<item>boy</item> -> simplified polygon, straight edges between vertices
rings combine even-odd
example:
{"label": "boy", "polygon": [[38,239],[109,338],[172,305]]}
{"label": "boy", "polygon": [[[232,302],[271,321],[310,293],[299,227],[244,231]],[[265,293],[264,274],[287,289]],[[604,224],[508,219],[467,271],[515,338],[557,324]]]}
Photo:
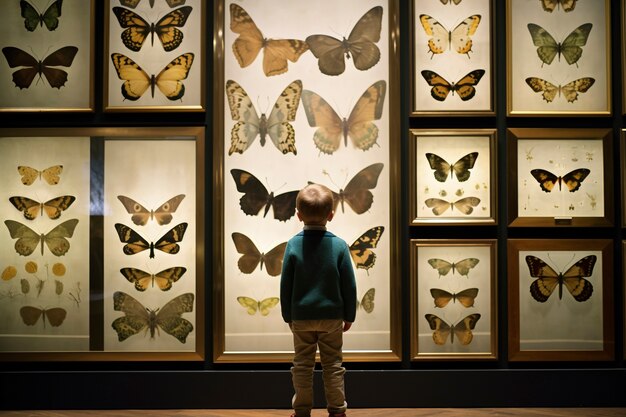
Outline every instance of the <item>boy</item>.
{"label": "boy", "polygon": [[293,334],[295,354],[291,370],[295,393],[291,402],[295,412],[292,417],[310,417],[313,399],[313,373],[316,351],[319,347],[327,407],[330,417],[345,417],[347,406],[345,399],[344,382],[345,369],[342,365],[342,332],[348,331],[355,319],[357,299],[355,278],[348,246],[345,241],[326,230],[326,223],[333,219],[333,194],[328,188],[317,184],[312,184],[299,191],[296,202],[297,218],[304,223],[304,229],[288,241],[285,251],[281,279],[280,299],[283,320],[289,324]]}

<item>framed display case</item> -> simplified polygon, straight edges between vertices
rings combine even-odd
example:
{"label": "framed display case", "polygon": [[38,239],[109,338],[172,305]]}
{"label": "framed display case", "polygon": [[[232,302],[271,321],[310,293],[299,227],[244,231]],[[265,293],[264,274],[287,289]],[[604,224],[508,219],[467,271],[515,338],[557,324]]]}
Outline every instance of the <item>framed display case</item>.
{"label": "framed display case", "polygon": [[0,216],[4,224],[0,242],[5,250],[0,256],[0,310],[5,318],[0,327],[0,360],[169,360],[203,360],[204,353],[204,127],[160,127],[156,128],[66,128],[0,129],[0,157],[7,185],[0,194]]}
{"label": "framed display case", "polygon": [[550,116],[611,115],[611,80],[610,1],[582,2],[552,2],[550,6],[536,0],[507,0],[507,113],[511,116]]}
{"label": "framed display case", "polygon": [[[340,3],[329,0],[306,4],[275,1],[216,1],[215,66],[214,192],[214,361],[219,362],[291,361],[293,349],[292,334],[281,316],[279,302],[280,267],[285,242],[303,228],[295,215],[295,196],[309,181],[323,184],[334,190],[336,201],[335,216],[328,228],[350,244],[356,275],[360,305],[356,322],[344,340],[345,360],[400,361],[399,212],[390,208],[399,206],[399,130],[395,118],[399,113],[397,32],[398,4],[396,0],[352,0]],[[242,258],[259,260],[244,266]]]}
{"label": "framed display case", "polygon": [[497,360],[497,272],[496,240],[411,240],[410,247],[411,273],[410,279],[411,289],[411,360]]}
{"label": "framed display case", "polygon": [[412,0],[411,23],[412,64],[411,87],[411,115],[447,116],[451,115],[468,116],[495,115],[495,103],[493,87],[495,85],[493,35],[493,0],[465,1],[449,1]]}
{"label": "framed display case", "polygon": [[414,129],[410,131],[409,149],[410,153],[409,162],[410,171],[409,182],[409,224],[429,224],[446,225],[467,224],[492,225],[497,223],[497,168],[496,131],[492,129],[472,130],[422,130]]}
{"label": "framed display case", "polygon": [[613,244],[611,240],[557,239],[510,239],[508,245],[509,361],[598,361],[614,359],[613,257]]}
{"label": "framed display case", "polygon": [[8,2],[3,5],[3,23],[0,29],[0,47],[3,55],[0,59],[0,112],[24,112],[61,111],[86,112],[94,110],[94,40],[95,0],[89,0],[25,0]]}
{"label": "framed display case", "polygon": [[198,0],[177,1],[171,0],[155,1],[105,0],[104,107],[104,111],[204,111],[205,107],[205,2]]}
{"label": "framed display case", "polygon": [[611,129],[552,129],[512,128],[507,130],[508,140],[508,208],[509,226],[515,227],[538,226],[542,227],[561,226],[582,226],[607,227],[614,224],[613,186],[612,133]]}

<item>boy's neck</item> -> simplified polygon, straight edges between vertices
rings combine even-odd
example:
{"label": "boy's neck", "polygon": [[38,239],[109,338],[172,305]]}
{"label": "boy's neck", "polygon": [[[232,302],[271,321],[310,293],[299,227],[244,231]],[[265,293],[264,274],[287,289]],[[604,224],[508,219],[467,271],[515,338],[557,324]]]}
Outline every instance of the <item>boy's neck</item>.
{"label": "boy's neck", "polygon": [[326,224],[314,224],[310,223],[312,224],[305,224],[304,226],[304,230],[326,230]]}

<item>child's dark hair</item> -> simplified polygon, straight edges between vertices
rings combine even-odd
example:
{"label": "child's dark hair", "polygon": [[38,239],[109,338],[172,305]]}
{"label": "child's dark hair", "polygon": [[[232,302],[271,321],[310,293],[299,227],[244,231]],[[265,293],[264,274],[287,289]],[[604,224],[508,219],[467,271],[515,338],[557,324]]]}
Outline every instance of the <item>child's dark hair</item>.
{"label": "child's dark hair", "polygon": [[330,213],[332,212],[334,204],[332,191],[323,185],[317,184],[310,184],[298,192],[296,203],[296,207],[301,216],[302,220],[306,223],[322,223],[326,221]]}

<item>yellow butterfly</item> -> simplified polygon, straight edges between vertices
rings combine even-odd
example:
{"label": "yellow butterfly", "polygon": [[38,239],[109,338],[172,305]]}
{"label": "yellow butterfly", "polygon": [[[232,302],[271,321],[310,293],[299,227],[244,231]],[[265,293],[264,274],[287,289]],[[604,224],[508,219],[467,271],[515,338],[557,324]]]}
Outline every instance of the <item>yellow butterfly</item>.
{"label": "yellow butterfly", "polygon": [[325,35],[317,34],[306,37],[306,42],[314,56],[318,59],[319,70],[324,74],[333,76],[342,74],[345,70],[345,59],[352,57],[355,67],[362,71],[367,70],[377,64],[380,59],[380,49],[375,45],[380,39],[383,9],[380,5],[371,9],[362,16],[356,24],[347,39],[345,37],[341,40]]}
{"label": "yellow butterfly", "polygon": [[570,192],[574,192],[578,190],[586,177],[590,174],[590,170],[585,168],[580,168],[569,172],[561,177],[554,174],[546,170],[540,169],[533,169],[530,173],[539,183],[542,190],[547,193],[552,191],[555,185],[558,184],[560,192],[562,183],[564,183]]}
{"label": "yellow butterfly", "polygon": [[467,316],[454,325],[450,325],[436,315],[430,314],[426,314],[425,317],[433,331],[433,340],[438,345],[444,345],[449,335],[450,337],[450,343],[454,343],[455,336],[462,345],[469,345],[473,339],[473,335],[472,331],[475,327],[478,320],[480,319],[481,315],[476,313]]}
{"label": "yellow butterfly", "polygon": [[170,223],[173,217],[171,213],[175,212],[182,201],[185,197],[185,194],[180,194],[171,198],[154,210],[149,210],[134,200],[126,196],[118,195],[118,198],[129,214],[132,214],[131,219],[135,225],[146,225],[149,220],[153,219],[160,225],[165,225]]}
{"label": "yellow butterfly", "polygon": [[42,179],[46,181],[49,185],[57,185],[60,180],[60,175],[63,169],[63,165],[55,165],[40,171],[32,167],[26,166],[17,166],[18,173],[22,176],[21,180],[24,185],[32,185],[36,179]]}
{"label": "yellow butterfly", "polygon": [[18,222],[11,220],[5,220],[5,224],[9,230],[11,238],[16,239],[15,249],[18,254],[24,256],[28,256],[33,253],[37,247],[41,242],[41,256],[44,252],[44,241],[52,254],[56,256],[62,256],[66,254],[70,247],[70,242],[65,238],[71,238],[79,221],[78,219],[70,219],[53,228],[48,234],[41,234],[37,233],[28,227]]}
{"label": "yellow butterfly", "polygon": [[559,300],[562,299],[563,287],[564,285],[577,302],[583,302],[589,299],[593,292],[593,285],[583,277],[590,277],[593,273],[593,269],[597,259],[595,255],[586,256],[578,261],[563,273],[558,273],[541,259],[532,255],[528,255],[525,259],[528,266],[531,277],[538,278],[530,285],[530,292],[532,297],[539,302],[546,302],[558,285]]}
{"label": "yellow butterfly", "polygon": [[453,263],[437,258],[430,258],[427,262],[431,265],[433,269],[437,269],[439,274],[439,278],[448,274],[452,269],[453,275],[457,270],[460,275],[468,277],[469,271],[475,267],[479,263],[479,259],[475,258],[467,258],[457,262]]}
{"label": "yellow butterfly", "polygon": [[428,41],[428,46],[431,53],[431,59],[436,54],[441,54],[448,50],[453,50],[460,54],[465,54],[469,57],[469,52],[471,52],[473,42],[470,36],[474,35],[477,29],[481,19],[481,15],[473,15],[466,18],[451,31],[446,28],[431,16],[422,13],[419,17],[422,25],[427,35],[431,37]]}
{"label": "yellow butterfly", "polygon": [[150,284],[154,287],[155,281],[158,288],[163,291],[167,291],[171,289],[173,283],[178,281],[183,276],[187,269],[183,267],[178,266],[165,269],[155,274],[151,274],[142,270],[130,267],[120,269],[121,274],[130,282],[134,284],[136,289],[143,292],[147,289]]}
{"label": "yellow butterfly", "polygon": [[268,298],[258,301],[252,298],[245,296],[240,296],[236,299],[242,307],[244,307],[249,315],[254,315],[258,311],[264,316],[269,315],[270,309],[276,306],[279,302],[279,297],[272,297]]}
{"label": "yellow butterfly", "polygon": [[473,152],[464,156],[452,165],[439,156],[433,153],[426,153],[425,155],[433,172],[435,179],[440,182],[445,182],[449,174],[450,178],[456,175],[458,182],[464,182],[468,180],[471,173],[469,170],[473,168],[479,153],[477,152]]}
{"label": "yellow butterfly", "polygon": [[549,103],[553,101],[557,95],[560,97],[562,93],[564,97],[568,102],[572,103],[578,99],[579,93],[584,93],[588,91],[595,82],[595,79],[590,77],[585,77],[577,79],[562,86],[560,85],[557,86],[543,79],[535,77],[530,77],[525,80],[534,92],[541,92],[544,100]]}
{"label": "yellow butterfly", "polygon": [[124,30],[121,35],[122,41],[126,47],[135,52],[140,50],[148,35],[151,37],[151,45],[153,46],[155,33],[161,42],[164,50],[168,52],[175,49],[182,43],[184,35],[178,28],[184,26],[188,17],[192,11],[192,7],[186,6],[171,11],[164,16],[156,23],[149,23],[139,15],[128,9],[120,7],[113,7],[113,11],[120,25]]}
{"label": "yellow butterfly", "polygon": [[432,208],[433,213],[438,216],[442,214],[449,208],[454,210],[455,208],[463,214],[468,215],[473,212],[473,207],[477,207],[481,200],[476,197],[466,197],[453,202],[451,202],[441,199],[435,198],[431,198],[427,199],[424,203],[428,208]]}
{"label": "yellow butterfly", "polygon": [[343,137],[345,147],[349,136],[352,141],[353,145],[364,151],[369,149],[377,142],[379,130],[373,121],[381,118],[384,108],[384,102],[386,90],[386,83],[383,79],[369,86],[356,103],[348,118],[341,118],[329,104],[320,96],[312,91],[306,90],[302,91],[302,101],[309,125],[313,127],[318,127],[314,134],[313,139],[316,146],[320,151],[326,154],[331,154],[339,148]]}
{"label": "yellow butterfly", "polygon": [[457,299],[460,303],[460,304],[467,308],[472,307],[477,296],[479,291],[478,288],[469,288],[459,292],[460,293],[451,293],[447,291],[441,289],[435,288],[431,288],[430,293],[434,300],[435,307],[442,308],[446,306],[450,301],[456,302]]}
{"label": "yellow butterfly", "polygon": [[576,3],[577,0],[540,0],[542,4],[543,9],[547,12],[551,13],[559,6],[561,6],[565,12],[569,12],[575,9]]}
{"label": "yellow butterfly", "polygon": [[266,270],[270,276],[277,276],[281,274],[284,253],[288,242],[284,242],[276,246],[267,253],[261,253],[251,239],[242,233],[232,232],[232,238],[238,253],[243,255],[238,259],[238,266],[241,271],[246,274],[250,274],[255,270],[258,265],[262,271],[264,263],[266,266]]}
{"label": "yellow butterfly", "polygon": [[460,99],[464,101],[468,101],[474,97],[476,93],[475,85],[477,85],[482,77],[485,73],[485,70],[479,69],[470,72],[462,78],[456,83],[451,83],[438,74],[433,71],[427,70],[420,71],[422,75],[431,88],[431,96],[438,101],[444,101],[451,91],[453,96],[456,91]]}
{"label": "yellow butterfly", "polygon": [[581,46],[585,46],[593,24],[587,23],[578,27],[568,35],[562,43],[557,43],[553,36],[540,26],[532,23],[527,24],[534,45],[537,47],[537,53],[542,62],[542,66],[547,63],[549,66],[557,55],[560,62],[561,53],[569,65],[576,63],[581,58],[583,50]]}
{"label": "yellow butterfly", "polygon": [[232,50],[241,68],[244,68],[252,64],[261,50],[264,49],[263,64],[263,70],[266,76],[278,75],[287,72],[288,68],[288,60],[295,63],[303,53],[309,49],[305,41],[293,39],[271,39],[265,38],[248,13],[241,7],[231,2],[230,7],[230,29],[235,33],[240,35],[233,43]]}
{"label": "yellow butterfly", "polygon": [[59,307],[47,309],[43,309],[30,306],[25,306],[20,309],[20,315],[24,323],[29,326],[34,326],[41,316],[42,317],[43,327],[46,328],[46,318],[53,327],[59,327],[65,320],[67,313],[65,309]]}
{"label": "yellow butterfly", "polygon": [[238,122],[231,129],[231,146],[229,150],[229,156],[236,151],[241,154],[251,146],[257,136],[260,136],[260,144],[264,147],[268,135],[275,147],[284,154],[291,152],[296,156],[297,152],[295,145],[295,130],[291,124],[295,119],[302,91],[302,84],[300,80],[295,80],[286,87],[276,101],[268,117],[264,113],[259,117],[246,91],[236,82],[229,79],[226,84],[226,91],[232,119]]}
{"label": "yellow butterfly", "polygon": [[54,198],[42,203],[23,196],[13,196],[8,199],[14,207],[20,211],[23,211],[24,217],[29,220],[34,220],[39,214],[43,215],[44,211],[50,219],[56,219],[60,217],[63,211],[69,208],[76,198],[73,196],[65,195]]}
{"label": "yellow butterfly", "polygon": [[124,98],[133,101],[138,100],[145,92],[149,87],[151,90],[151,95],[154,99],[154,94],[155,86],[170,100],[174,101],[182,98],[185,92],[185,86],[181,81],[186,79],[191,68],[194,58],[194,53],[186,53],[179,56],[173,60],[157,75],[149,75],[131,59],[124,55],[114,52],[111,56],[112,62],[120,79],[125,80],[121,87],[121,91]]}
{"label": "yellow butterfly", "polygon": [[357,301],[357,309],[362,308],[366,313],[370,314],[373,312],[375,304],[374,302],[375,294],[375,288],[370,288],[362,297],[361,301]]}
{"label": "yellow butterfly", "polygon": [[188,225],[187,223],[181,223],[175,226],[159,239],[155,243],[147,241],[136,232],[127,226],[117,223],[114,225],[120,240],[124,244],[123,251],[126,255],[133,255],[149,249],[149,257],[154,259],[155,255],[154,250],[157,249],[165,253],[172,254],[176,254],[180,251],[180,247],[176,242],[181,242],[183,238]]}
{"label": "yellow butterfly", "polygon": [[359,237],[349,248],[351,256],[357,268],[368,270],[374,266],[376,258],[376,254],[370,249],[375,249],[384,231],[384,226],[377,226],[368,230]]}
{"label": "yellow butterfly", "polygon": [[186,293],[178,296],[169,301],[162,307],[153,310],[145,307],[138,301],[131,296],[123,292],[114,292],[113,298],[115,311],[123,311],[125,315],[116,319],[112,323],[113,329],[117,332],[119,341],[121,342],[145,329],[146,332],[150,331],[150,336],[153,340],[156,332],[160,328],[177,339],[182,343],[185,343],[188,336],[193,329],[192,323],[181,317],[183,313],[193,312],[194,294],[190,293]]}

